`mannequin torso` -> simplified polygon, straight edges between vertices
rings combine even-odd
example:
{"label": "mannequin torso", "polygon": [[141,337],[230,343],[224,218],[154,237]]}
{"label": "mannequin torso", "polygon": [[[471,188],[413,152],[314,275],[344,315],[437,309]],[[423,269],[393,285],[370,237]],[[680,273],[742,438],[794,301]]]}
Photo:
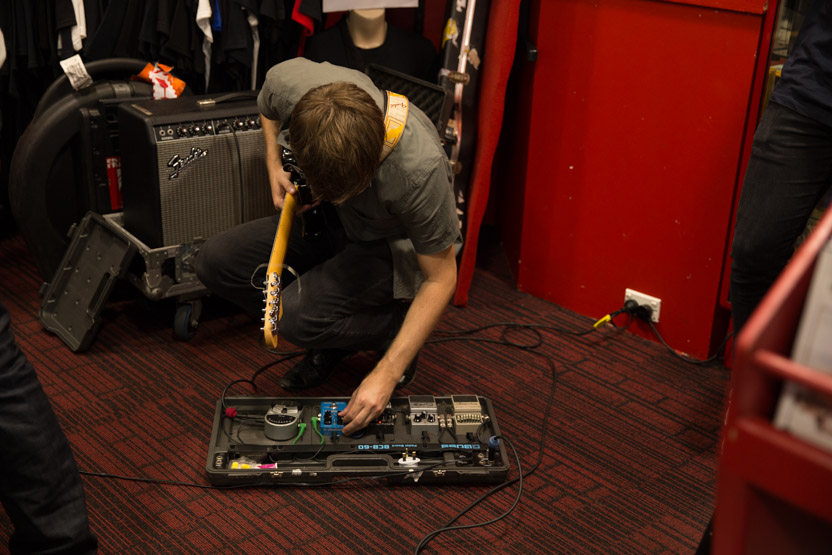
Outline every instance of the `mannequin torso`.
{"label": "mannequin torso", "polygon": [[332,27],[308,38],[303,56],[318,62],[326,61],[363,72],[370,63],[380,65],[431,82],[437,82],[438,59],[433,43],[424,36],[388,24],[385,19],[385,9],[351,10]]}
{"label": "mannequin torso", "polygon": [[347,26],[354,45],[359,48],[364,49],[378,48],[384,44],[387,32],[387,24],[385,18],[385,9],[374,9],[351,10],[347,18]]}

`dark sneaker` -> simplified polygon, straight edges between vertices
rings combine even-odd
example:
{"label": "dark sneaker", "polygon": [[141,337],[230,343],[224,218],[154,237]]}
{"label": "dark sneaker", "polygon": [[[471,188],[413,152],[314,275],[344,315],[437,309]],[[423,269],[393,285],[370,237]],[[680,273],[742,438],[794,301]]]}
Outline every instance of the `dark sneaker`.
{"label": "dark sneaker", "polygon": [[301,390],[319,386],[328,380],[336,366],[344,359],[355,353],[351,351],[337,349],[317,350],[309,350],[301,361],[286,373],[280,381],[281,387],[292,390]]}

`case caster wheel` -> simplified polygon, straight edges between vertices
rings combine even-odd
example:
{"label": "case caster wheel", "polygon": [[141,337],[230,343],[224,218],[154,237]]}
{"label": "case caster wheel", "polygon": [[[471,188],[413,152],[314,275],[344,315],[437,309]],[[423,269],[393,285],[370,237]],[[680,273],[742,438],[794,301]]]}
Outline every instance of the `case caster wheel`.
{"label": "case caster wheel", "polygon": [[198,321],[200,310],[199,301],[192,303],[188,303],[179,305],[176,311],[174,322],[174,333],[177,339],[188,341],[193,338],[196,333],[198,325]]}

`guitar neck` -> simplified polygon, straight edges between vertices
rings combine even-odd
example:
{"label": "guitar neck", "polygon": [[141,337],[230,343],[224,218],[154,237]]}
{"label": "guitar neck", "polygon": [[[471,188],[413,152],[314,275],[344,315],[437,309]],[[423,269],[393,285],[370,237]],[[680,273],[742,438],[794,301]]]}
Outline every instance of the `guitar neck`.
{"label": "guitar neck", "polygon": [[291,194],[286,194],[277,229],[267,269],[265,295],[264,325],[263,329],[266,345],[276,349],[278,342],[278,324],[282,314],[282,287],[279,279],[282,274],[284,261],[288,246],[292,225],[297,208],[297,198]]}
{"label": "guitar neck", "polygon": [[297,210],[297,201],[294,195],[290,194],[286,194],[284,201],[284,206],[281,213],[271,253],[267,270],[269,274],[276,272],[278,276],[282,275],[283,265],[287,249],[293,221]]}

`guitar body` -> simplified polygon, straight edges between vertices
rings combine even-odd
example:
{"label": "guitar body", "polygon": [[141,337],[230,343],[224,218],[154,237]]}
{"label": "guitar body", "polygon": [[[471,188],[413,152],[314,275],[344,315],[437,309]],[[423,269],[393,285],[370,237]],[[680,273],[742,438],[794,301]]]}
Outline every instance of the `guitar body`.
{"label": "guitar body", "polygon": [[297,201],[294,195],[286,194],[277,229],[268,265],[264,292],[265,300],[263,333],[266,345],[272,348],[276,348],[278,344],[278,333],[279,321],[282,316],[282,284],[281,279],[284,261],[288,246],[292,225],[297,209]]}

